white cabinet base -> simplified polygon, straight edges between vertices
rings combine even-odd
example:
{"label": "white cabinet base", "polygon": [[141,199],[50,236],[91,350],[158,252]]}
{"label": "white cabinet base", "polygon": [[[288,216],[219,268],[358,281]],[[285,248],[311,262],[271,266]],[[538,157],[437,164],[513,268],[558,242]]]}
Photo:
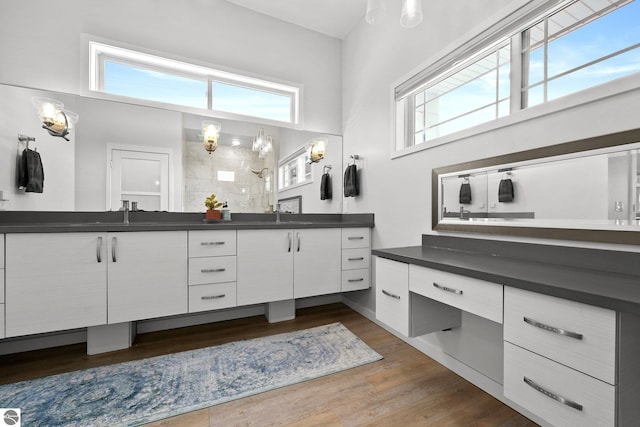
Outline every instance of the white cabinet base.
{"label": "white cabinet base", "polygon": [[277,301],[267,303],[265,315],[269,323],[274,323],[289,320],[295,319],[295,302],[294,298],[289,300]]}
{"label": "white cabinet base", "polygon": [[87,354],[92,355],[114,351],[129,348],[132,344],[135,337],[135,323],[131,322],[125,322],[116,324],[87,327]]}

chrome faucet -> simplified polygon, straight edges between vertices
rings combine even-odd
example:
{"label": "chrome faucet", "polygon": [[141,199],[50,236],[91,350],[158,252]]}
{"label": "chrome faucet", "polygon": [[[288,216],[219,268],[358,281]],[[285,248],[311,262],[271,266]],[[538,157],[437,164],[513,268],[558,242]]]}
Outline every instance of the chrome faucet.
{"label": "chrome faucet", "polygon": [[129,211],[130,213],[129,204],[129,200],[122,200],[123,219],[123,223],[125,224],[129,224]]}
{"label": "chrome faucet", "polygon": [[471,212],[467,210],[466,211],[462,205],[460,208],[460,212],[459,219],[463,220],[468,219],[470,219],[467,217],[466,219],[464,215],[465,213],[469,213]]}
{"label": "chrome faucet", "polygon": [[280,204],[278,203],[277,202],[275,210],[276,216],[276,223],[280,223],[281,222],[280,215]]}

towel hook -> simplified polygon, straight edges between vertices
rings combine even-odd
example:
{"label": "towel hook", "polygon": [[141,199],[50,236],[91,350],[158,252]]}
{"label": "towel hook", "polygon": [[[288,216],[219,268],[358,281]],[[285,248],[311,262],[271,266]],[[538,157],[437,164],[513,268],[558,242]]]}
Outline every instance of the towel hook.
{"label": "towel hook", "polygon": [[330,165],[324,165],[323,168],[323,174],[326,173],[332,169],[332,166]]}
{"label": "towel hook", "polygon": [[354,160],[353,161],[354,166],[355,164],[357,162],[355,161],[360,159],[360,156],[356,154],[352,155],[350,155],[350,159]]}
{"label": "towel hook", "polygon": [[[33,141],[34,142],[36,141],[35,137],[25,136],[27,135],[18,134],[18,141],[26,143],[26,148],[28,151],[29,147],[29,142]],[[37,152],[37,147],[36,150]]]}

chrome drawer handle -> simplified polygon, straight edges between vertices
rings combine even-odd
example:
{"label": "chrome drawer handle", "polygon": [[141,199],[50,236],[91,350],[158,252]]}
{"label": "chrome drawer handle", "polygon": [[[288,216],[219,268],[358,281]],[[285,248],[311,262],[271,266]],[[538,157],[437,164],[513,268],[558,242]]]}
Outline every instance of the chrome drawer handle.
{"label": "chrome drawer handle", "polygon": [[218,268],[214,269],[201,269],[201,273],[209,273],[218,272],[222,272],[226,271],[226,268]]}
{"label": "chrome drawer handle", "polygon": [[538,328],[560,335],[576,339],[581,340],[583,339],[583,335],[579,333],[569,331],[559,328],[547,325],[526,317],[522,319],[527,323]]}
{"label": "chrome drawer handle", "polygon": [[433,281],[433,286],[440,290],[452,293],[459,295],[463,295],[463,291],[458,289],[448,287],[440,285],[434,282]]}
{"label": "chrome drawer handle", "polygon": [[[364,278],[360,278],[356,279],[348,279],[348,282],[360,282],[364,281]],[[383,290],[383,293],[387,292]],[[399,297],[398,298],[399,300]]]}
{"label": "chrome drawer handle", "polygon": [[383,289],[382,288],[382,292],[383,294],[395,299],[400,300],[400,296],[389,292]]}
{"label": "chrome drawer handle", "polygon": [[364,236],[350,236],[349,235],[348,240],[363,240],[364,238]]}
{"label": "chrome drawer handle", "polygon": [[117,237],[112,237],[112,260],[114,263],[117,262]]}
{"label": "chrome drawer handle", "polygon": [[96,257],[97,255],[97,262],[99,263],[103,262],[101,260],[101,252],[102,240],[103,240],[101,236],[99,236],[97,242]]}
{"label": "chrome drawer handle", "polygon": [[565,405],[581,411],[583,410],[583,405],[577,403],[549,391],[545,389],[527,377],[523,377],[524,382],[531,387],[537,391],[552,399],[557,401]]}
{"label": "chrome drawer handle", "polygon": [[364,260],[364,257],[357,257],[353,258],[348,258],[348,261],[359,261]]}
{"label": "chrome drawer handle", "polygon": [[201,246],[212,246],[219,245],[223,245],[226,243],[223,241],[219,241],[215,242],[200,242]]}
{"label": "chrome drawer handle", "polygon": [[220,295],[203,296],[202,295],[201,300],[210,300],[223,298],[227,295],[225,294],[218,294]]}
{"label": "chrome drawer handle", "polygon": [[288,248],[287,252],[291,252],[292,244],[292,234],[290,231],[288,234]]}

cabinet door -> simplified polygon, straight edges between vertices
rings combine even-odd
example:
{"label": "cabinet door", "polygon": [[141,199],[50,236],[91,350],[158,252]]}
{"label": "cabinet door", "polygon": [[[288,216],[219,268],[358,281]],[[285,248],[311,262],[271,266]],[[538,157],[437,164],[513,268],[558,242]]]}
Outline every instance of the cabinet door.
{"label": "cabinet door", "polygon": [[238,230],[237,239],[237,305],[244,305],[291,299],[293,298],[293,271],[294,235],[293,230],[276,229],[278,230]]}
{"label": "cabinet door", "polygon": [[10,234],[6,236],[6,337],[39,333],[105,324],[107,320],[106,305],[107,282],[106,235],[92,233],[37,233],[33,234]]}
{"label": "cabinet door", "polygon": [[187,277],[187,231],[162,231],[160,232],[128,232],[108,234],[108,256],[109,260],[108,281],[108,320],[109,324],[186,313],[188,296]]}
{"label": "cabinet door", "polygon": [[380,321],[406,336],[410,335],[409,334],[409,265],[408,264],[381,258],[376,258],[376,318]]}
{"label": "cabinet door", "polygon": [[341,292],[341,229],[301,229],[294,231],[294,298],[300,298]]}

